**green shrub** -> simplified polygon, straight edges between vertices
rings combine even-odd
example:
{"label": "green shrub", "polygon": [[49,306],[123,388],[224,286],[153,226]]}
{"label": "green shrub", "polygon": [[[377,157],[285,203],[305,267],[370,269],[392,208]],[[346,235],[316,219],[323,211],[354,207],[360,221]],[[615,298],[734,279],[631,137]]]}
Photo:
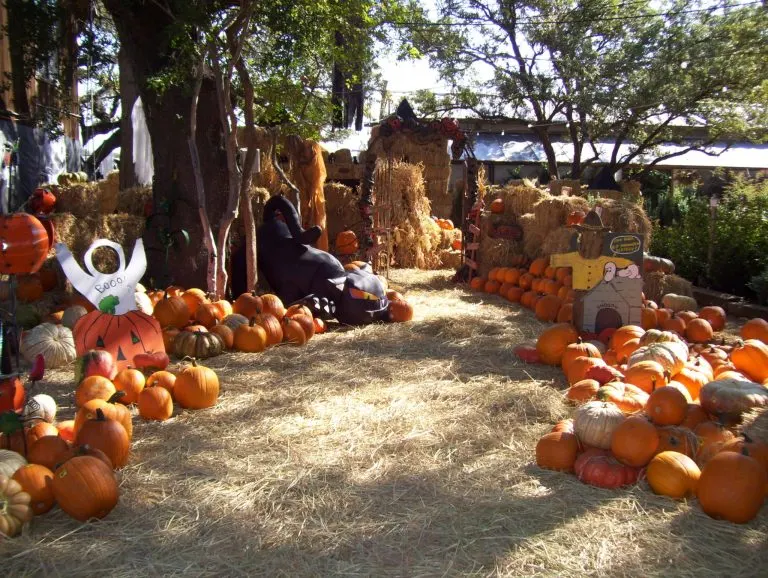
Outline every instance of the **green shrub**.
{"label": "green shrub", "polygon": [[726,192],[717,209],[714,225],[712,264],[708,263],[708,250],[710,243],[710,211],[708,199],[690,196],[678,205],[680,214],[679,222],[670,226],[656,225],[651,250],[654,254],[670,258],[674,261],[679,274],[699,285],[726,292],[749,296],[754,294],[749,285],[752,278],[761,273],[768,267],[768,181],[761,182],[737,180],[727,187]]}

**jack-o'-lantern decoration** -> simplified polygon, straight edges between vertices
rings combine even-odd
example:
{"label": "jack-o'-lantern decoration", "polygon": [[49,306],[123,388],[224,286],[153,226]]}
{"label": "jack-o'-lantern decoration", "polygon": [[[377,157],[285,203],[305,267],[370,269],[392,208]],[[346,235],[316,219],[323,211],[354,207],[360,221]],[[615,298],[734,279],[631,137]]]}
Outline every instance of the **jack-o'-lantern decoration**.
{"label": "jack-o'-lantern decoration", "polygon": [[24,213],[16,213],[5,215],[0,215],[0,274],[31,274],[39,270],[48,254],[50,246],[48,234],[40,221],[32,215]]}
{"label": "jack-o'-lantern decoration", "polygon": [[112,354],[118,371],[134,365],[134,356],[154,352],[164,352],[165,348],[160,325],[154,318],[140,311],[136,310],[120,315],[115,315],[94,311],[80,318],[75,325],[73,331],[77,355],[81,356],[91,349],[103,349]]}

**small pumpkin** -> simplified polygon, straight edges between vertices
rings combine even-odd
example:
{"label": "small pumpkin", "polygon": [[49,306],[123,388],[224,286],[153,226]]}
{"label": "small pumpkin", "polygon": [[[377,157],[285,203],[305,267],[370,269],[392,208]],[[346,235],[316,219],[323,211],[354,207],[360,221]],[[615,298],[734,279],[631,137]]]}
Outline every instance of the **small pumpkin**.
{"label": "small pumpkin", "polygon": [[153,385],[143,389],[138,397],[138,406],[139,414],[143,419],[148,420],[164,421],[170,418],[173,412],[173,403],[171,395],[167,389],[158,385]]}
{"label": "small pumpkin", "polygon": [[188,357],[199,359],[203,359],[220,355],[224,349],[224,345],[220,336],[214,333],[207,332],[205,333],[197,331],[193,332],[181,331],[174,341],[174,351],[176,356],[181,359]]}
{"label": "small pumpkin", "polygon": [[491,212],[495,214],[499,214],[503,213],[505,209],[504,200],[500,198],[496,198],[491,202],[490,207]]}
{"label": "small pumpkin", "polygon": [[20,379],[16,376],[10,376],[0,380],[0,413],[10,411],[18,411],[23,409],[26,399],[26,391]]}
{"label": "small pumpkin", "polygon": [[85,422],[77,433],[76,441],[77,445],[88,445],[104,452],[109,458],[116,470],[125,466],[128,460],[130,448],[130,439],[124,427],[117,421],[106,418],[101,407],[96,412],[96,417]]}
{"label": "small pumpkin", "polygon": [[761,318],[753,318],[745,323],[740,330],[740,336],[745,340],[754,339],[762,341],[764,343],[768,343],[768,321]]}
{"label": "small pumpkin", "polygon": [[256,323],[256,319],[252,318],[249,323],[238,326],[234,333],[234,347],[237,351],[253,353],[263,351],[267,346],[267,335],[264,329]]}
{"label": "small pumpkin", "polygon": [[284,341],[297,345],[305,345],[307,341],[307,337],[301,325],[295,320],[287,317],[283,317],[282,324],[283,335]]}
{"label": "small pumpkin", "polygon": [[689,456],[673,451],[665,451],[656,455],[649,463],[646,472],[646,476],[650,486],[654,493],[677,499],[681,499],[696,495],[701,472],[698,466]]}
{"label": "small pumpkin", "polygon": [[156,372],[149,376],[147,379],[146,387],[150,387],[157,386],[162,387],[169,391],[172,395],[176,379],[176,375],[166,370]]}
{"label": "small pumpkin", "polygon": [[94,399],[101,399],[106,401],[112,397],[117,391],[113,383],[108,379],[97,375],[93,375],[86,378],[78,385],[75,396],[77,406],[82,407],[88,401]]}
{"label": "small pumpkin", "polygon": [[49,469],[55,469],[56,465],[63,462],[69,450],[69,444],[60,437],[50,435],[41,437],[30,446],[28,453],[28,459],[29,463],[42,465]]}
{"label": "small pumpkin", "polygon": [[554,322],[556,319],[563,302],[556,295],[547,294],[538,301],[535,308],[535,317],[541,321],[548,322]]}
{"label": "small pumpkin", "polygon": [[53,472],[48,468],[39,464],[29,464],[20,468],[14,473],[12,477],[30,497],[30,507],[35,515],[41,515],[51,510],[55,503],[52,486]]}
{"label": "small pumpkin", "polygon": [[412,321],[414,312],[412,305],[408,302],[404,300],[391,300],[389,304],[388,312],[390,321],[397,322],[403,322]]}
{"label": "small pumpkin", "polygon": [[192,288],[186,290],[181,296],[182,300],[186,303],[191,317],[194,317],[199,307],[209,301],[204,291],[198,288]]}
{"label": "small pumpkin", "polygon": [[174,397],[180,406],[189,409],[200,409],[212,407],[218,399],[220,386],[218,377],[212,369],[197,364],[196,360],[193,360],[191,365],[187,365],[177,374],[174,386]]}
{"label": "small pumpkin", "polygon": [[191,316],[189,308],[186,302],[180,297],[172,297],[166,292],[163,298],[155,304],[153,315],[159,323],[161,327],[174,327],[180,329],[187,325]]}
{"label": "small pumpkin", "polygon": [[700,309],[698,313],[699,317],[707,321],[710,325],[713,331],[718,332],[722,331],[725,327],[726,319],[726,313],[720,306],[705,306]]}
{"label": "small pumpkin", "polygon": [[658,425],[679,425],[685,418],[687,411],[687,406],[688,402],[682,393],[676,389],[668,386],[655,389],[650,395],[645,410],[652,422]]}
{"label": "small pumpkin", "polygon": [[132,439],[133,428],[131,411],[123,404],[117,402],[126,394],[123,392],[116,392],[106,400],[100,398],[92,399],[83,404],[78,411],[75,417],[73,430],[76,437],[82,426],[86,422],[97,417],[96,410],[101,409],[107,419],[111,419],[119,422],[127,432],[129,439]]}
{"label": "small pumpkin", "polygon": [[593,448],[581,454],[575,461],[574,470],[579,480],[587,484],[598,487],[612,489],[635,483],[638,479],[641,470],[621,463],[607,451]]}
{"label": "small pumpkin", "polygon": [[227,326],[223,324],[219,323],[211,328],[210,332],[217,334],[221,339],[225,348],[228,349],[232,349],[234,345],[234,332]]}
{"label": "small pumpkin", "polygon": [[553,432],[544,435],[538,442],[536,448],[536,462],[538,466],[547,469],[558,471],[573,471],[573,465],[574,465],[579,447],[578,439],[575,434],[566,432]]}
{"label": "small pumpkin", "polygon": [[266,333],[267,337],[267,345],[270,346],[276,345],[282,342],[283,338],[283,330],[280,321],[273,315],[269,313],[262,313],[254,316],[256,323],[262,327]]}
{"label": "small pumpkin", "polygon": [[745,374],[752,380],[758,382],[762,382],[768,379],[768,345],[759,340],[751,340],[737,342],[730,354],[731,360],[737,370]]}
{"label": "small pumpkin", "polygon": [[625,419],[624,414],[615,404],[597,401],[592,401],[581,406],[574,412],[574,430],[579,439],[587,445],[598,448],[607,449],[611,447],[612,436],[614,431]]}
{"label": "small pumpkin", "polygon": [[263,306],[261,297],[260,297],[255,290],[241,294],[235,301],[233,305],[233,312],[243,316],[248,319],[262,312]]}
{"label": "small pumpkin", "polygon": [[659,440],[658,452],[667,451],[674,451],[685,455],[691,458],[696,458],[699,448],[699,441],[695,433],[687,428],[679,426],[664,426],[657,428]]}
{"label": "small pumpkin", "polygon": [[626,325],[617,329],[611,336],[609,344],[609,348],[617,351],[621,347],[628,341],[635,339],[640,339],[645,334],[645,330],[641,327],[634,325]]}
{"label": "small pumpkin", "polygon": [[691,320],[686,326],[685,331],[686,338],[689,342],[698,343],[705,343],[711,341],[713,337],[713,329],[709,322],[706,319],[699,318]]}
{"label": "small pumpkin", "polygon": [[711,517],[724,519],[736,523],[747,523],[756,516],[763,504],[768,476],[763,465],[753,458],[733,452],[720,452],[704,465],[698,484],[697,495],[702,509]]}
{"label": "small pumpkin", "polygon": [[31,519],[33,515],[33,511],[30,505],[31,500],[31,496],[23,490],[21,485],[16,481],[4,475],[0,474],[0,535],[12,537],[20,533],[23,525]]}
{"label": "small pumpkin", "polygon": [[262,295],[263,313],[270,313],[280,320],[284,317],[286,310],[281,299],[277,295],[271,294]]}
{"label": "small pumpkin", "polygon": [[618,425],[613,432],[611,443],[611,450],[613,454],[620,462],[633,467],[641,467],[647,464],[657,452],[659,441],[657,429],[643,416],[630,416]]}
{"label": "small pumpkin", "polygon": [[565,394],[566,399],[578,404],[585,403],[594,399],[601,385],[595,380],[585,379],[580,381],[579,381],[569,387]]}
{"label": "small pumpkin", "polygon": [[144,388],[146,383],[145,377],[139,370],[131,368],[126,368],[119,372],[113,381],[113,383],[117,391],[122,391],[126,394],[118,400],[125,405],[137,404],[139,395]]}
{"label": "small pumpkin", "polygon": [[645,360],[637,363],[627,368],[624,374],[624,381],[638,387],[649,394],[658,386],[664,386],[667,382],[666,376],[668,375],[663,368],[658,362],[651,360]]}
{"label": "small pumpkin", "polygon": [[614,403],[624,414],[633,414],[641,411],[647,403],[648,395],[637,387],[633,385],[617,381],[612,381],[600,387],[596,394],[596,400],[603,401]]}
{"label": "small pumpkin", "polygon": [[61,509],[66,513],[79,521],[84,522],[92,518],[103,518],[116,506],[119,498],[119,492],[116,478],[112,470],[103,461],[91,456],[78,456],[69,460],[55,471],[52,484],[54,496]]}

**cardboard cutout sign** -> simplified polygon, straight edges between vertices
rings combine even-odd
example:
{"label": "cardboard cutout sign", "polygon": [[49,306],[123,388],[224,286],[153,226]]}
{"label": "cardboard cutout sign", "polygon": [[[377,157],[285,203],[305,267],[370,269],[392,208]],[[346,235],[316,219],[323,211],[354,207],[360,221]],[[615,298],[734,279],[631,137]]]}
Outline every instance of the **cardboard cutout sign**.
{"label": "cardboard cutout sign", "polygon": [[577,291],[573,309],[573,323],[582,332],[598,333],[607,328],[641,324],[643,252],[643,238],[640,234],[626,233],[606,233],[603,240],[602,254],[597,258],[589,259],[582,257],[578,250],[578,235],[574,234],[571,240],[571,247],[568,253],[552,255],[550,264],[554,267],[572,267],[573,289]]}
{"label": "cardboard cutout sign", "polygon": [[[119,244],[105,239],[97,239],[87,250],[83,259],[87,272],[83,271],[64,243],[56,243],[56,252],[57,258],[65,274],[74,287],[83,295],[101,312],[113,314],[122,314],[137,309],[134,296],[136,285],[144,274],[147,264],[142,239],[137,240],[129,263],[127,267],[123,250]],[[104,273],[97,270],[92,262],[94,250],[101,247],[109,247],[118,254],[119,268],[113,273]]]}
{"label": "cardboard cutout sign", "polygon": [[[67,277],[76,289],[82,294],[98,309],[80,318],[72,329],[77,355],[81,356],[91,349],[102,349],[111,353],[119,371],[134,364],[134,355],[165,351],[161,328],[154,318],[136,310],[135,289],[146,268],[146,259],[142,239],[136,241],[130,263],[126,266],[125,257],[122,247],[113,241],[99,239],[93,243],[84,255],[84,264],[87,272],[82,270],[66,245],[59,243],[55,246],[57,257]],[[100,247],[110,247],[118,254],[119,267],[116,271],[108,274],[98,271],[93,264],[93,252]]]}

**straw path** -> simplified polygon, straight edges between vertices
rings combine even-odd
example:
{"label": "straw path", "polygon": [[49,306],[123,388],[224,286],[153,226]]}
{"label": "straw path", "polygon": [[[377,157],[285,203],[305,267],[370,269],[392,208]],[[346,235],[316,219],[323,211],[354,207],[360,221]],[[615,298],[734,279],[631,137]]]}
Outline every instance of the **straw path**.
{"label": "straw path", "polygon": [[[558,390],[565,387],[560,370],[520,364],[511,353],[517,343],[534,339],[544,326],[527,313],[495,296],[472,294],[447,282],[450,271],[426,272],[394,270],[393,283],[415,304],[416,320],[408,324],[371,326],[317,336],[304,348],[280,347],[258,355],[234,354],[208,360],[222,378],[222,395],[215,409],[181,412],[166,423],[145,423],[135,418],[135,443],[130,464],[119,475],[122,494],[118,507],[103,521],[80,525],[57,510],[35,520],[25,536],[0,542],[4,575],[136,576],[141,575],[228,576],[490,576],[761,576],[768,563],[768,507],[753,522],[742,526],[711,520],[696,505],[653,496],[646,485],[612,492],[582,485],[573,476],[541,470],[532,464],[536,440],[567,412]],[[40,388],[62,401],[62,419],[73,413],[70,375],[51,371]]]}

